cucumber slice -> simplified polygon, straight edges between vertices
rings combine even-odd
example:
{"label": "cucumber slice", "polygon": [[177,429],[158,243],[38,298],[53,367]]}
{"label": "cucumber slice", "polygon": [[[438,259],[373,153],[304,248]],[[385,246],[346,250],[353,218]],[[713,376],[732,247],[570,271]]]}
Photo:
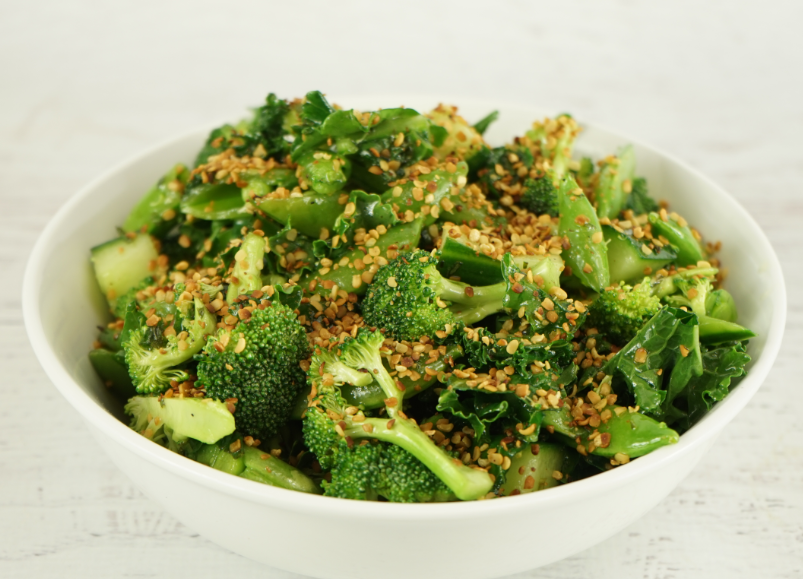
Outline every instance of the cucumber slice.
{"label": "cucumber slice", "polygon": [[145,278],[153,274],[158,256],[158,252],[153,240],[149,235],[141,234],[131,238],[124,236],[97,246],[91,249],[91,259],[98,283],[111,308],[114,308],[118,297],[124,294]]}
{"label": "cucumber slice", "polygon": [[[560,483],[553,475],[556,471],[562,474],[569,472],[576,461],[576,456],[572,456],[573,451],[562,445],[542,443],[538,445],[523,445],[521,451],[513,458],[504,483],[500,489],[500,494],[507,496],[514,494],[524,494],[539,491],[556,486]],[[538,446],[538,454],[533,454],[533,449]]]}
{"label": "cucumber slice", "polygon": [[607,253],[611,284],[621,281],[632,282],[641,281],[646,275],[650,275],[676,259],[677,253],[672,246],[665,246],[657,250],[650,250],[650,253],[645,253],[641,246],[645,244],[626,232],[624,233],[618,231],[611,226],[603,225],[602,230],[604,238],[608,245]]}

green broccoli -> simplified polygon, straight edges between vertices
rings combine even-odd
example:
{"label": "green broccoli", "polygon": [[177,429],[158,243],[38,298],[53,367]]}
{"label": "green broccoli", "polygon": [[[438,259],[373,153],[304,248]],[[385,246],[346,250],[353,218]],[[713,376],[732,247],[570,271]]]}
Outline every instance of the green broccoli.
{"label": "green broccoli", "polygon": [[[503,301],[507,288],[506,281],[487,286],[475,287],[445,278],[437,271],[435,259],[426,251],[417,250],[401,255],[378,270],[362,304],[363,316],[368,325],[386,329],[389,336],[404,340],[415,340],[425,335],[430,336],[450,325],[460,322],[471,324],[503,309]],[[447,302],[455,304],[452,308],[447,307]]]}
{"label": "green broccoli", "polygon": [[550,175],[545,175],[535,179],[527,179],[524,183],[524,191],[519,202],[524,208],[537,215],[547,214],[553,217],[559,216],[558,206],[557,189]]}
{"label": "green broccoli", "polygon": [[357,500],[375,500],[380,496],[391,502],[442,502],[455,500],[455,496],[444,483],[413,455],[396,445],[383,442],[370,443],[365,440],[360,444],[350,446],[341,438],[335,451],[337,459],[331,470],[331,483],[326,484],[326,495]]}
{"label": "green broccoli", "polygon": [[490,197],[499,198],[506,194],[517,195],[521,192],[525,178],[529,177],[530,171],[535,161],[532,153],[527,147],[508,145],[495,148],[488,151],[482,168],[478,169],[478,176],[480,181],[484,186]]}
{"label": "green broccoli", "polygon": [[[131,314],[139,327],[127,329],[127,337],[123,342],[126,363],[137,392],[141,394],[160,394],[169,388],[171,381],[183,381],[189,378],[188,371],[176,367],[187,362],[204,347],[208,336],[215,330],[216,319],[197,297],[192,307],[188,301],[177,307],[166,308],[162,311],[172,312],[161,317],[155,310],[141,326],[143,315],[135,311]],[[171,314],[175,318],[171,325],[165,325],[165,318]],[[129,326],[128,319],[125,326]],[[180,324],[181,331],[177,331]]]}
{"label": "green broccoli", "polygon": [[645,278],[643,282],[634,286],[627,285],[623,282],[616,286],[603,290],[589,308],[588,325],[596,328],[613,342],[618,345],[624,345],[632,339],[649,319],[653,317],[662,307],[660,299],[653,294],[649,278]]}
{"label": "green broccoli", "polygon": [[238,313],[241,321],[232,329],[221,329],[211,338],[198,359],[198,382],[205,386],[208,397],[220,400],[237,399],[235,415],[239,431],[264,440],[275,434],[288,418],[295,398],[304,383],[304,373],[299,364],[308,357],[309,350],[305,332],[294,311],[280,303],[263,301],[256,308],[241,304]]}
{"label": "green broccoli", "polygon": [[124,407],[126,414],[132,417],[130,427],[140,434],[177,452],[181,451],[184,444],[191,438],[207,444],[212,444],[234,432],[235,428],[234,418],[224,403],[206,398],[171,398],[151,396],[133,396]]}
{"label": "green broccoli", "polygon": [[[486,471],[465,466],[436,445],[417,425],[402,412],[404,392],[384,367],[380,353],[385,338],[379,331],[371,332],[363,330],[356,337],[340,346],[338,360],[354,370],[367,370],[384,391],[386,416],[382,418],[368,418],[354,407],[347,407],[338,387],[318,368],[310,366],[309,378],[312,383],[310,407],[304,417],[304,435],[307,445],[317,456],[322,468],[332,468],[332,492],[355,498],[370,498],[374,492],[392,500],[420,500],[428,495],[433,500],[447,498],[446,490],[429,478],[421,475],[424,471],[416,464],[418,460],[462,501],[482,498],[491,488],[493,483]],[[402,458],[400,451],[383,449],[370,462],[377,471],[366,478],[363,462],[370,458],[370,449],[349,453],[360,439],[375,439],[398,447],[412,456]],[[397,461],[400,472],[394,472]]]}

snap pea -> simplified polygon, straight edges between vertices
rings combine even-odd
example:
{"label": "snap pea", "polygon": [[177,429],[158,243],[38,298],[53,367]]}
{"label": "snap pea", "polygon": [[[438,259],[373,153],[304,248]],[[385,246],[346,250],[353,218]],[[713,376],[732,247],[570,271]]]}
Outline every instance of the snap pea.
{"label": "snap pea", "polygon": [[299,180],[303,188],[308,186],[318,193],[325,195],[330,195],[342,189],[345,185],[351,173],[351,161],[344,156],[329,151],[308,151],[298,158],[299,168]]}
{"label": "snap pea", "polygon": [[285,225],[291,223],[293,228],[301,233],[314,239],[319,238],[324,228],[331,232],[338,217],[343,213],[344,205],[340,203],[340,198],[338,194],[327,195],[311,192],[298,197],[290,197],[281,199],[273,198],[265,198],[258,202],[258,208],[277,221]]}
{"label": "snap pea", "polygon": [[122,227],[124,232],[137,232],[144,231],[153,235],[160,236],[175,224],[183,192],[189,177],[189,172],[183,164],[177,164],[166,174],[159,181],[154,187],[150,189],[129,214]]}
{"label": "snap pea", "polygon": [[568,177],[561,184],[557,191],[560,212],[559,233],[568,240],[569,248],[564,250],[563,257],[572,274],[585,286],[599,292],[610,284],[610,276],[607,255],[607,249],[599,221],[593,207],[573,178]]}
{"label": "snap pea", "polygon": [[[601,456],[610,457],[620,453],[631,458],[639,457],[665,445],[676,443],[679,439],[678,433],[668,427],[665,423],[657,421],[643,414],[612,405],[605,407],[612,414],[607,422],[601,422],[596,430],[601,434],[610,436],[605,438],[610,442],[606,447],[596,446],[591,453]],[[556,433],[570,438],[572,444],[576,444],[577,437],[583,446],[588,450],[593,429],[576,425],[567,406],[557,410],[545,410],[541,429],[552,427]]]}
{"label": "snap pea", "polygon": [[597,184],[594,191],[597,204],[597,213],[600,218],[606,217],[612,219],[618,216],[624,206],[635,176],[635,155],[632,145],[627,145],[620,150],[618,156],[609,158],[603,163]]}
{"label": "snap pea", "polygon": [[702,248],[689,227],[686,223],[667,215],[665,220],[657,213],[649,213],[649,221],[652,227],[652,232],[655,237],[662,236],[677,248],[677,254],[676,264],[681,267],[697,264],[700,261],[704,260],[704,256]]}

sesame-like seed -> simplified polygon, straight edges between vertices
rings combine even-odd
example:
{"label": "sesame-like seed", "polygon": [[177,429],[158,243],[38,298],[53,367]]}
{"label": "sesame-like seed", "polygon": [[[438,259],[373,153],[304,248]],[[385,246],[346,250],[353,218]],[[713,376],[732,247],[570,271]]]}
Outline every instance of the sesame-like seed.
{"label": "sesame-like seed", "polygon": [[557,470],[554,470],[552,473],[552,477],[556,480],[561,480],[563,477],[563,473]]}
{"label": "sesame-like seed", "polygon": [[246,342],[244,337],[242,336],[241,335],[234,349],[235,354],[236,353],[240,353],[244,350],[246,346]]}
{"label": "sesame-like seed", "polygon": [[639,348],[636,352],[634,358],[635,363],[640,364],[645,363],[647,359],[648,354],[647,350],[643,348]]}
{"label": "sesame-like seed", "polygon": [[389,287],[396,288],[398,285],[395,278],[395,277],[390,276],[387,280],[387,284]]}
{"label": "sesame-like seed", "polygon": [[508,343],[508,344],[506,348],[506,352],[511,355],[515,354],[519,346],[519,341],[517,340],[513,340]]}

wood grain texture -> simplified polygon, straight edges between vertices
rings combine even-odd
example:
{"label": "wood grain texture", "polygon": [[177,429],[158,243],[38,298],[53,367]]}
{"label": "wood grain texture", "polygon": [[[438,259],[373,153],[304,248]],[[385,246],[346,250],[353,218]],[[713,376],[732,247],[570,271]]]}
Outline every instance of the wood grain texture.
{"label": "wood grain texture", "polygon": [[306,3],[114,2],[72,0],[61,2],[0,3],[0,277],[3,289],[0,316],[0,577],[71,578],[292,577],[238,557],[200,538],[141,495],[98,448],[76,414],[49,383],[24,335],[19,285],[30,248],[48,220],[74,191],[105,169],[155,142],[258,102],[269,89],[290,97],[315,87],[333,93],[463,94],[492,101],[532,103],[562,110],[621,130],[685,159],[728,189],[765,229],[784,266],[790,306],[785,343],[766,384],[689,477],[660,506],[614,538],[563,562],[520,576],[550,579],[790,578],[803,577],[803,415],[796,404],[801,388],[800,361],[803,336],[803,165],[799,135],[803,126],[801,3],[793,1],[630,1],[564,2],[557,6],[511,1],[493,3],[407,2],[403,8],[372,2]]}

